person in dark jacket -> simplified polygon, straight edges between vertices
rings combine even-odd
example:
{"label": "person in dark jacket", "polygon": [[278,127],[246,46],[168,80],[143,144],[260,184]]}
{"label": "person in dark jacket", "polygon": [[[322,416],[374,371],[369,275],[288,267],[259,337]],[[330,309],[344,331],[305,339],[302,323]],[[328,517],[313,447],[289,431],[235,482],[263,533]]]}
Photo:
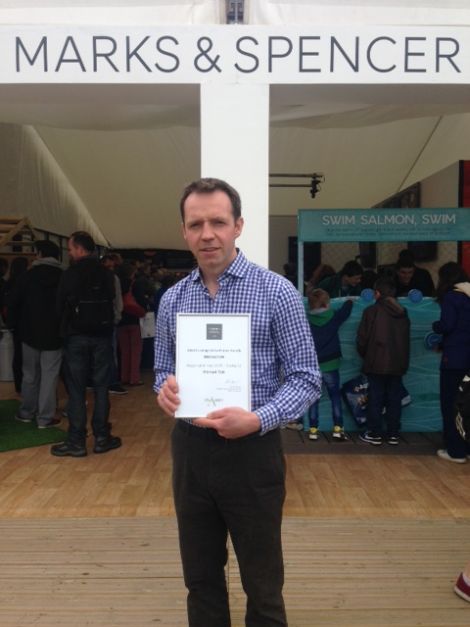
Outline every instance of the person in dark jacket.
{"label": "person in dark jacket", "polygon": [[77,231],[71,235],[68,241],[68,250],[72,264],[62,275],[57,294],[57,311],[61,319],[61,329],[64,339],[64,370],[69,399],[67,408],[69,427],[66,439],[63,443],[51,446],[51,454],[60,457],[83,457],[87,455],[86,441],[87,427],[86,392],[87,382],[91,377],[95,399],[92,420],[92,428],[95,441],[93,451],[97,453],[104,453],[121,446],[121,438],[112,435],[109,420],[110,406],[108,392],[113,358],[112,349],[112,338],[114,322],[114,311],[113,302],[115,297],[114,276],[109,270],[102,266],[95,252],[95,244],[90,234],[83,231]]}
{"label": "person in dark jacket", "polygon": [[16,321],[16,328],[22,344],[22,367],[23,377],[21,391],[22,400],[16,417],[19,421],[28,423],[36,420],[38,428],[47,428],[57,424],[61,421],[55,418],[56,410],[56,389],[62,358],[62,342],[59,332],[59,321],[56,311],[56,294],[62,271],[62,267],[59,261],[59,247],[51,241],[42,240],[34,243],[38,257],[32,264],[31,268],[20,276],[14,288],[9,295],[8,318]]}
{"label": "person in dark jacket", "polygon": [[[322,377],[322,381],[326,388],[331,401],[333,422],[333,438],[340,441],[349,439],[344,431],[340,387],[339,367],[342,354],[338,332],[340,327],[351,314],[353,304],[351,300],[345,301],[339,310],[333,311],[330,307],[330,298],[327,292],[321,289],[314,289],[308,295],[309,311],[307,316],[314,341]],[[319,412],[319,399],[309,408],[309,419],[310,425],[309,440],[318,440]]]}
{"label": "person in dark jacket", "polygon": [[363,359],[363,372],[367,375],[369,383],[367,415],[367,431],[359,437],[363,441],[373,445],[381,445],[383,441],[382,432],[382,412],[385,407],[386,433],[387,442],[392,445],[398,444],[401,412],[402,378],[409,366],[410,341],[410,323],[407,312],[398,302],[395,297],[395,286],[392,279],[384,276],[376,280],[375,287],[375,304],[364,310],[357,332],[357,351]]}
{"label": "person in dark jacket", "polygon": [[400,252],[398,260],[395,266],[395,275],[396,297],[407,296],[410,290],[415,289],[419,290],[425,296],[429,297],[434,296],[435,290],[433,280],[427,269],[416,267],[413,253],[406,249]]}
{"label": "person in dark jacket", "polygon": [[468,276],[456,262],[448,262],[439,269],[439,279],[437,289],[437,299],[441,306],[441,315],[439,320],[432,324],[433,331],[442,335],[442,354],[440,366],[440,401],[443,424],[443,430],[444,448],[437,451],[438,456],[445,460],[460,463],[465,463],[470,452],[470,446],[463,439],[458,432],[455,425],[455,401],[459,385],[463,378],[470,368],[470,284]]}
{"label": "person in dark jacket", "polygon": [[357,261],[351,260],[344,264],[340,272],[324,279],[319,283],[318,287],[326,291],[331,298],[346,296],[359,296],[362,290],[361,282],[363,273],[363,268]]}

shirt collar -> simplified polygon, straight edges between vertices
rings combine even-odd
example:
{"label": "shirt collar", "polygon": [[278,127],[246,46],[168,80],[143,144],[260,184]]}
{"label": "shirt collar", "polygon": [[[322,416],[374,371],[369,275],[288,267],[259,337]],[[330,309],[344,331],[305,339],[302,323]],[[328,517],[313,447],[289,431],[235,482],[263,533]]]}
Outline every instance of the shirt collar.
{"label": "shirt collar", "polygon": [[[241,251],[237,247],[237,255],[235,259],[229,265],[220,276],[219,279],[220,280],[228,276],[232,276],[238,278],[243,278],[246,274],[249,266],[249,262]],[[202,280],[201,272],[198,266],[192,273],[190,278],[193,283],[197,282]]]}

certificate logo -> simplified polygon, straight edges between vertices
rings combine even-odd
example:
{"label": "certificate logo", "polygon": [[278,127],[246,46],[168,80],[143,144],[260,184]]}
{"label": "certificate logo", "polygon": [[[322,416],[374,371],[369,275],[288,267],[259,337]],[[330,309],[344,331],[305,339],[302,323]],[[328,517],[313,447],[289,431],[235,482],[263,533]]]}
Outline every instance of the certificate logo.
{"label": "certificate logo", "polygon": [[206,326],[206,340],[223,340],[223,324],[208,323]]}

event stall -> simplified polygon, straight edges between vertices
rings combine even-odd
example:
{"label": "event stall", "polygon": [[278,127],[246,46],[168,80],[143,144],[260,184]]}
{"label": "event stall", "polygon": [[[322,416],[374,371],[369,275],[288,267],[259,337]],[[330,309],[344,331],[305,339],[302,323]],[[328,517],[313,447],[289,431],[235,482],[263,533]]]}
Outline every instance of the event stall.
{"label": "event stall", "polygon": [[[470,211],[465,208],[452,208],[430,209],[414,209],[298,210],[298,266],[299,270],[298,287],[303,292],[303,264],[304,244],[308,242],[401,242],[460,241],[470,239]],[[440,356],[436,346],[427,340],[432,328],[432,322],[439,319],[441,309],[433,298],[411,294],[398,300],[406,307],[411,321],[411,353],[409,369],[403,381],[412,401],[404,407],[402,415],[402,431],[413,432],[440,431],[442,425],[439,404],[439,364]],[[340,374],[342,384],[358,376],[361,370],[361,360],[357,353],[355,345],[357,327],[364,309],[374,302],[367,290],[363,297],[355,297],[351,316],[342,326],[339,333],[342,347],[343,357]],[[331,412],[329,397],[324,394],[320,406],[320,430],[331,429]],[[345,407],[345,429],[357,430],[358,426]],[[339,308],[344,298],[332,299],[332,308]]]}

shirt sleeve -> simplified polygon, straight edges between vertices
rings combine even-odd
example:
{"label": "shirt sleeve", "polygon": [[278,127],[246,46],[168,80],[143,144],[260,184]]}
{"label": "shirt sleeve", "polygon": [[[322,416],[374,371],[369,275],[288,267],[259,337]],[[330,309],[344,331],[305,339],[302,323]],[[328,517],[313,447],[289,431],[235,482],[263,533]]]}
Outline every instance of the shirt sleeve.
{"label": "shirt sleeve", "polygon": [[155,351],[154,367],[155,375],[154,390],[158,393],[161,387],[169,375],[175,373],[175,343],[172,332],[171,326],[172,307],[168,292],[163,295],[160,304],[156,324],[156,331],[154,343]]}
{"label": "shirt sleeve", "polygon": [[255,410],[261,422],[261,435],[272,429],[282,426],[302,416],[308,407],[321,396],[321,377],[314,345],[301,297],[292,285],[282,283],[274,310],[271,327],[272,338],[276,348],[283,376],[283,381],[279,389],[269,402]]}

